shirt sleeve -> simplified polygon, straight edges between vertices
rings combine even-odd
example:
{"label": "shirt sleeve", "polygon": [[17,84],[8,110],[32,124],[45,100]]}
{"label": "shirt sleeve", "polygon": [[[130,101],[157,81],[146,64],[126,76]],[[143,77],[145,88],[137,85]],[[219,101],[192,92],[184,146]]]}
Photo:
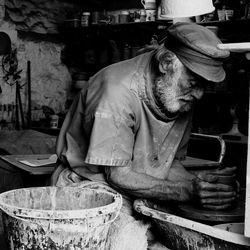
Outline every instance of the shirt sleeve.
{"label": "shirt sleeve", "polygon": [[132,105],[133,101],[132,94],[126,89],[113,88],[112,91],[105,91],[92,115],[90,114],[88,118],[89,129],[88,130],[90,135],[89,140],[89,145],[87,154],[85,160],[86,163],[98,165],[121,166],[126,166],[131,160],[133,156],[134,134],[135,121],[134,106]]}

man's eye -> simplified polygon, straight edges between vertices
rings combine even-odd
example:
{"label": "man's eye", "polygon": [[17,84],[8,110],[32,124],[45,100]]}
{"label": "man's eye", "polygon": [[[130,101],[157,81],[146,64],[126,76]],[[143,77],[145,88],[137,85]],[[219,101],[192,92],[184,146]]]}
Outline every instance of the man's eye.
{"label": "man's eye", "polygon": [[190,86],[193,87],[197,85],[197,82],[195,81],[189,81]]}

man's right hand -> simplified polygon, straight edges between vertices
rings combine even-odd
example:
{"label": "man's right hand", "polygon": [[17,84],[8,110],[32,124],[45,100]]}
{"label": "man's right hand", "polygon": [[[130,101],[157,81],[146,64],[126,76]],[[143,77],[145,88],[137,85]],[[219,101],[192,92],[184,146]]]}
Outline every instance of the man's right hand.
{"label": "man's right hand", "polygon": [[[218,178],[218,175],[211,173],[205,173],[200,175],[196,177],[198,178],[193,179],[193,191],[194,199],[198,201],[202,207],[215,210],[223,210],[231,207],[234,201],[236,200],[237,196],[237,192],[236,187],[219,183],[217,182]],[[227,172],[231,169],[229,168],[222,170]],[[233,168],[231,170],[232,171],[235,169]]]}

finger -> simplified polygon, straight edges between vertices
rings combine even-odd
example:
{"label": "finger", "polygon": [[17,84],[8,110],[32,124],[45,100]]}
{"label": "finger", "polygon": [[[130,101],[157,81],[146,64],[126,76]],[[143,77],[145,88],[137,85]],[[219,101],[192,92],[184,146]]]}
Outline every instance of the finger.
{"label": "finger", "polygon": [[248,51],[246,54],[245,52],[245,56],[247,60],[250,60],[250,53]]}
{"label": "finger", "polygon": [[229,204],[224,204],[226,205],[217,205],[219,206],[213,205],[205,205],[202,207],[212,210],[225,210],[231,207],[233,205]]}
{"label": "finger", "polygon": [[216,183],[218,179],[218,176],[217,175],[205,174],[203,175],[202,175],[200,179],[206,182],[212,183]]}
{"label": "finger", "polygon": [[206,198],[213,198],[220,199],[229,198],[236,197],[236,192],[215,192],[203,191],[199,193],[199,197],[203,199]]}
{"label": "finger", "polygon": [[241,188],[240,184],[236,179],[236,187],[237,193],[239,193]]}
{"label": "finger", "polygon": [[200,182],[198,188],[199,189],[202,191],[220,191],[227,192],[234,191],[234,187],[227,185],[219,183],[215,184],[206,182]]}
{"label": "finger", "polygon": [[230,197],[232,198],[216,199],[211,198],[207,199],[201,199],[201,204],[204,205],[221,205],[230,204],[235,201],[235,197]]}
{"label": "finger", "polygon": [[220,175],[230,175],[234,174],[237,169],[237,167],[225,167],[225,168],[218,170],[217,170],[213,172],[211,172],[211,174]]}

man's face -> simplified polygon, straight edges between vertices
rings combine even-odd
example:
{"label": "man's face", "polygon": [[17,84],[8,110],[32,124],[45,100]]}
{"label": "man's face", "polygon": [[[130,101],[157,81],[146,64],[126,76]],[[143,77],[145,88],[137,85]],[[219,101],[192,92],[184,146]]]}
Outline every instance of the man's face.
{"label": "man's face", "polygon": [[181,64],[177,69],[176,67],[172,74],[166,74],[156,79],[155,93],[158,99],[160,98],[160,102],[164,107],[164,108],[168,113],[173,114],[189,111],[192,107],[193,103],[201,98],[204,92],[202,84],[199,78]]}

